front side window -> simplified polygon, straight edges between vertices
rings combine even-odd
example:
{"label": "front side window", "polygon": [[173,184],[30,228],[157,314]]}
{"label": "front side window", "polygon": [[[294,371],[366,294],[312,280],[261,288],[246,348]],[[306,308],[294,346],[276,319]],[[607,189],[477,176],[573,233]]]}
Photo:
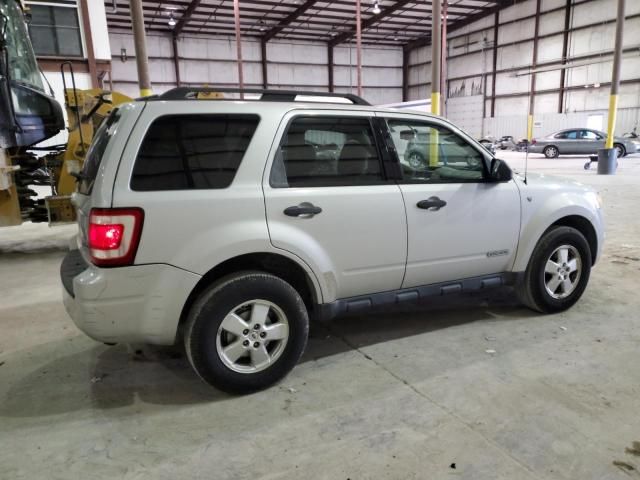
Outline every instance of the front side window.
{"label": "front side window", "polygon": [[282,140],[273,165],[270,182],[273,187],[308,187],[368,185],[384,182],[378,151],[371,126],[368,118],[342,117],[298,117],[292,121]]}
{"label": "front side window", "polygon": [[482,181],[485,177],[484,156],[464,139],[457,134],[442,126],[405,120],[388,120],[388,126],[401,166],[403,181],[410,183],[457,183]]}
{"label": "front side window", "polygon": [[71,7],[40,5],[30,4],[32,18],[29,28],[33,45],[36,55],[43,56],[54,56],[83,57],[77,7]]}
{"label": "front side window", "polygon": [[581,138],[584,139],[593,140],[597,140],[601,138],[594,132],[589,130],[583,130],[581,133]]}
{"label": "front side window", "polygon": [[256,115],[170,115],[159,118],[152,123],[146,134],[134,165],[130,188],[135,191],[152,191],[226,188],[231,184],[258,125],[260,118]]}

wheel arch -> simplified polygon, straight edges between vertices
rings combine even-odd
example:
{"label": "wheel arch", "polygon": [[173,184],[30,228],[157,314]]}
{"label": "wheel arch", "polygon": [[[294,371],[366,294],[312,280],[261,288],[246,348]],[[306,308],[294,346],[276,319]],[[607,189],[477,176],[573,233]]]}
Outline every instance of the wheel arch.
{"label": "wheel arch", "polygon": [[621,142],[614,142],[614,149],[616,146],[620,146],[622,150],[623,154],[618,158],[621,158],[627,155],[627,150],[625,145]]}
{"label": "wheel arch", "polygon": [[547,228],[541,237],[554,227],[561,226],[565,226],[574,228],[580,232],[586,239],[589,245],[591,253],[591,261],[592,267],[596,263],[598,248],[598,239],[596,231],[592,223],[586,218],[580,215],[568,215],[557,220]]}
{"label": "wheel arch", "polygon": [[204,290],[219,279],[236,272],[248,270],[258,270],[273,274],[288,282],[301,296],[308,310],[312,311],[316,305],[322,303],[321,291],[312,278],[312,274],[297,262],[286,256],[270,252],[260,252],[239,255],[228,259],[220,263],[206,272],[191,291],[182,309],[179,322],[179,330],[185,322],[192,305]]}

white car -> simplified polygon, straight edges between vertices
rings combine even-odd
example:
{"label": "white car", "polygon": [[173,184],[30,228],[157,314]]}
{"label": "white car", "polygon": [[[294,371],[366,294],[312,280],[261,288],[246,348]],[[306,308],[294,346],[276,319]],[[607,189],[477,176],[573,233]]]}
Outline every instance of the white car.
{"label": "white car", "polygon": [[[587,187],[571,181],[531,175],[526,182],[475,140],[442,118],[420,113],[374,108],[356,96],[270,91],[245,92],[247,99],[197,99],[202,89],[181,88],[122,106],[105,119],[92,144],[74,197],[80,226],[77,247],[66,255],[61,270],[65,306],[78,328],[102,343],[139,342],[164,345],[182,341],[194,370],[207,382],[229,392],[250,392],[274,384],[294,367],[306,346],[310,316],[328,318],[436,296],[513,284],[524,304],[540,312],[557,312],[571,307],[582,295],[604,242],[600,197]],[[404,157],[409,143],[424,147],[425,163],[412,166]]]}

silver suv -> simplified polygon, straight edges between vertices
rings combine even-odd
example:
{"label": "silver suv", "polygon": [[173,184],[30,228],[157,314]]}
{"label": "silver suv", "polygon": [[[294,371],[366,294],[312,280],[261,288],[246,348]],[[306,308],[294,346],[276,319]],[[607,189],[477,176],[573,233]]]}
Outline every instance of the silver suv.
{"label": "silver suv", "polygon": [[[599,195],[576,182],[531,175],[522,179],[469,136],[444,119],[424,114],[374,108],[356,96],[277,91],[244,91],[244,99],[201,99],[206,89],[177,88],[159,96],[139,100],[116,109],[101,126],[90,148],[75,196],[79,226],[77,248],[67,254],[61,268],[65,307],[79,328],[97,341],[171,344],[182,340],[193,368],[206,382],[229,392],[249,392],[269,386],[287,374],[298,361],[306,345],[310,317],[325,318],[374,310],[383,305],[420,301],[428,297],[513,284],[525,305],[544,313],[567,309],[581,297],[604,241]],[[424,162],[411,162],[407,147],[423,149]]]}

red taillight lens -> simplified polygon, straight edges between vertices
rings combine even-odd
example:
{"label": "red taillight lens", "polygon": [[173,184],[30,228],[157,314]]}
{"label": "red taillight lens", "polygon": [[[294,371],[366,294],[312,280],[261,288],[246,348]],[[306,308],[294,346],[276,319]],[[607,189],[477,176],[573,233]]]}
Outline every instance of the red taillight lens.
{"label": "red taillight lens", "polygon": [[532,145],[537,143],[537,141],[534,137],[531,141],[531,143]]}
{"label": "red taillight lens", "polygon": [[124,230],[124,224],[90,224],[89,229],[89,243],[93,249],[100,250],[112,250],[117,249],[120,247]]}
{"label": "red taillight lens", "polygon": [[113,208],[111,209],[92,209],[90,213],[88,231],[88,248],[93,263],[98,266],[125,266],[133,263],[141,235],[144,213],[142,209],[136,208]]}

